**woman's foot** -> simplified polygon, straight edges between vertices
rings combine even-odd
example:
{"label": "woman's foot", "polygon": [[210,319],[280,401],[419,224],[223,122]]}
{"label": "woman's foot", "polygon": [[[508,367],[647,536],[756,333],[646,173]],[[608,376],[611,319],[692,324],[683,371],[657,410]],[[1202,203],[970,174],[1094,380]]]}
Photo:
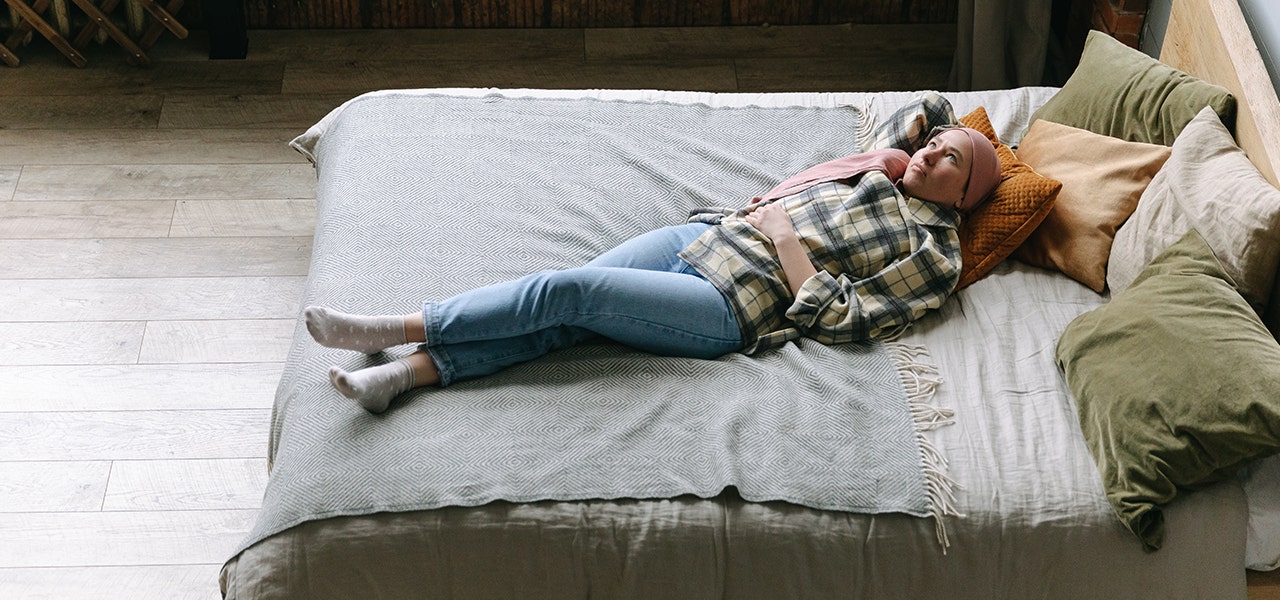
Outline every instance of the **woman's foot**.
{"label": "woman's foot", "polygon": [[393,398],[415,386],[414,368],[407,359],[402,359],[390,363],[349,372],[335,366],[330,368],[330,378],[333,385],[342,395],[357,402],[369,412],[378,413],[385,411]]}
{"label": "woman's foot", "polygon": [[370,354],[392,347],[409,343],[406,334],[405,317],[400,315],[384,316],[365,316],[348,314],[322,307],[310,306],[303,311],[309,333],[317,342],[326,347],[352,350]]}

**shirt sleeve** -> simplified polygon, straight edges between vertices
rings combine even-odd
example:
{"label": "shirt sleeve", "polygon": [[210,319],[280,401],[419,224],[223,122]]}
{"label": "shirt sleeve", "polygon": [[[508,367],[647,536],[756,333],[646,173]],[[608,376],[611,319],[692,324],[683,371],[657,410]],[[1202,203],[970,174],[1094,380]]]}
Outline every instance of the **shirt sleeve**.
{"label": "shirt sleeve", "polygon": [[723,218],[736,212],[735,209],[724,207],[706,207],[702,208],[696,208],[690,211],[686,224],[701,223],[712,225],[718,225],[722,222]]}
{"label": "shirt sleeve", "polygon": [[959,278],[959,265],[947,257],[936,236],[944,236],[951,247],[958,247],[958,235],[953,228],[936,228],[917,225],[925,239],[918,249],[868,278],[854,280],[845,275],[834,276],[822,270],[803,284],[787,314],[801,332],[817,341],[828,344],[846,343],[874,337],[883,332],[909,324],[930,310],[940,307],[953,290]]}
{"label": "shirt sleeve", "polygon": [[863,151],[895,148],[912,155],[923,146],[934,127],[953,125],[957,122],[950,102],[936,92],[925,92],[915,99],[902,106],[877,126],[870,137],[863,141]]}

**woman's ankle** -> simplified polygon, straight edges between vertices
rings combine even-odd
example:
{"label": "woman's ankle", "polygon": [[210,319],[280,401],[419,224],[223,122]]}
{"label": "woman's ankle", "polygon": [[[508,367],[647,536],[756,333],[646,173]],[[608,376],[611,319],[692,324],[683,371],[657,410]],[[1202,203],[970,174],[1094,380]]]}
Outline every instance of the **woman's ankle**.
{"label": "woman's ankle", "polygon": [[408,343],[422,343],[426,342],[426,336],[424,320],[422,313],[412,313],[404,316],[404,332]]}
{"label": "woman's ankle", "polygon": [[425,352],[420,351],[412,354],[405,359],[413,369],[415,387],[420,387],[430,385],[438,385],[440,382],[440,377],[438,369],[431,357]]}

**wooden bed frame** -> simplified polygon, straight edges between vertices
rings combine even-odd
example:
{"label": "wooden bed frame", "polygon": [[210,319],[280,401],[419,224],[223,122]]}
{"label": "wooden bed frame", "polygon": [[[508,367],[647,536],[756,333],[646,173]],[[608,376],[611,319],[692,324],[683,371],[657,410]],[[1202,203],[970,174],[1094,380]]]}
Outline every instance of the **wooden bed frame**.
{"label": "wooden bed frame", "polygon": [[1237,0],[1185,0],[1174,3],[1161,52],[1161,61],[1197,77],[1226,88],[1238,99],[1236,137],[1238,143],[1263,175],[1274,185],[1280,186],[1280,102]]}

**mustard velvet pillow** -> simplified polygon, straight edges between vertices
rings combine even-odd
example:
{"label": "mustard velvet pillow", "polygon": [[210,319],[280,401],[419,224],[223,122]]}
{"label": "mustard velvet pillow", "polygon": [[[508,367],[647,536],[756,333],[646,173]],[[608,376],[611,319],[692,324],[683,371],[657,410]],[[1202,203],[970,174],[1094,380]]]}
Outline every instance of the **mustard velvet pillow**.
{"label": "mustard velvet pillow", "polygon": [[964,288],[985,276],[1027,239],[1048,215],[1062,187],[1060,182],[1044,176],[1017,158],[1009,147],[1000,142],[984,108],[980,107],[960,119],[961,123],[982,133],[993,143],[1001,162],[1001,180],[987,202],[962,217],[958,233],[961,245],[962,269],[956,289]]}
{"label": "mustard velvet pillow", "polygon": [[1280,451],[1280,346],[1238,292],[1204,239],[1193,229],[1155,258],[1127,290],[1104,305],[1071,321],[1057,344],[1056,357],[1075,402],[1084,438],[1102,477],[1106,497],[1121,521],[1152,551],[1162,546],[1164,531],[1162,507],[1179,495],[1235,476],[1243,465]]}
{"label": "mustard velvet pillow", "polygon": [[1196,228],[1209,244],[1227,272],[1238,285],[1241,294],[1269,325],[1280,319],[1280,309],[1268,306],[1276,300],[1274,289],[1277,270],[1280,266],[1280,192],[1263,177],[1240,149],[1214,112],[1206,107],[1191,121],[1173,144],[1171,156],[1143,194],[1133,215],[1117,233],[1107,272],[1107,282],[1113,294],[1123,291],[1156,255],[1179,238],[1189,228]]}
{"label": "mustard velvet pillow", "polygon": [[1031,125],[1017,153],[1019,158],[1042,175],[1061,181],[1062,187],[1054,206],[1042,223],[1013,254],[1016,259],[1035,266],[1060,271],[1099,293],[1106,287],[1106,272],[1113,241],[1119,228],[1134,211],[1143,192],[1171,154],[1168,146],[1127,141],[1060,124],[1041,120]]}
{"label": "mustard velvet pillow", "polygon": [[1185,125],[1206,105],[1212,107],[1229,129],[1234,129],[1236,101],[1226,89],[1198,79],[1162,63],[1098,31],[1090,31],[1078,66],[1063,87],[1031,116],[1032,121],[1045,120],[1080,128],[1125,140],[1170,145]]}

